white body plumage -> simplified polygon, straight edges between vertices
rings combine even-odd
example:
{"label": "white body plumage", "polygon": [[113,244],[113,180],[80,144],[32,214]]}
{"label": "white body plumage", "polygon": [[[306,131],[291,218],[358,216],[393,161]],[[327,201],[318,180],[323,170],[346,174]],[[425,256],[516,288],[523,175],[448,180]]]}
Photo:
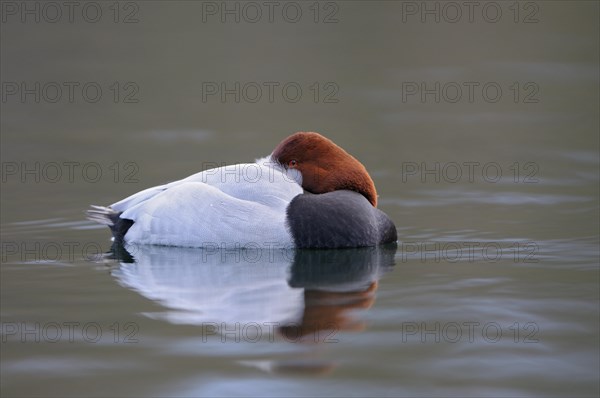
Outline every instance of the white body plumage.
{"label": "white body plumage", "polygon": [[121,219],[133,219],[134,223],[125,235],[125,241],[130,244],[149,244],[173,246],[250,248],[293,247],[292,236],[286,225],[286,208],[292,199],[303,192],[300,173],[293,169],[286,170],[268,156],[253,163],[238,164],[207,170],[177,181],[144,190],[111,205],[112,209],[121,213]]}

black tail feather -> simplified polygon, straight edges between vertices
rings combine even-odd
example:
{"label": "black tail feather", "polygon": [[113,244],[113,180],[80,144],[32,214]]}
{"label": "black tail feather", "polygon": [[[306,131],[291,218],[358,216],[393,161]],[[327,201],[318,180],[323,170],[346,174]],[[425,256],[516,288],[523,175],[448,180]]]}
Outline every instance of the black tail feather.
{"label": "black tail feather", "polygon": [[88,219],[110,227],[115,243],[123,243],[125,235],[134,222],[133,220],[120,218],[122,212],[118,212],[109,207],[91,205],[91,209],[85,212]]}

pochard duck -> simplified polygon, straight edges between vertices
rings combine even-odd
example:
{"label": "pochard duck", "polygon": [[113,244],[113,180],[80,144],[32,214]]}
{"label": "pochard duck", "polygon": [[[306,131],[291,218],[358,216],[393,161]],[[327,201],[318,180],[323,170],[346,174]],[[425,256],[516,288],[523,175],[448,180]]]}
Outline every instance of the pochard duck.
{"label": "pochard duck", "polygon": [[270,155],[254,162],[227,166],[206,170],[177,181],[143,190],[107,207],[94,206],[87,212],[88,218],[110,227],[115,243],[195,247],[244,248],[319,248],[327,249],[373,246],[397,241],[396,227],[387,215],[377,208],[377,193],[374,184],[365,167],[356,159],[329,139],[315,132],[298,132],[283,140]]}

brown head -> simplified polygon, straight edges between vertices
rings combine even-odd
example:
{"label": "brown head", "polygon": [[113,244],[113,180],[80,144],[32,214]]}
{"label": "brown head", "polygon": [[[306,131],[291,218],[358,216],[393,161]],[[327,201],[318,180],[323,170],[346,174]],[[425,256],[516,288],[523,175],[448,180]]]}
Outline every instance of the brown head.
{"label": "brown head", "polygon": [[365,167],[356,159],[332,141],[315,132],[298,132],[285,139],[276,147],[271,156],[275,160],[286,168],[298,169],[302,176],[302,186],[306,191],[317,194],[340,190],[351,190],[359,193],[366,197],[373,206],[377,207],[377,194],[374,184]]}

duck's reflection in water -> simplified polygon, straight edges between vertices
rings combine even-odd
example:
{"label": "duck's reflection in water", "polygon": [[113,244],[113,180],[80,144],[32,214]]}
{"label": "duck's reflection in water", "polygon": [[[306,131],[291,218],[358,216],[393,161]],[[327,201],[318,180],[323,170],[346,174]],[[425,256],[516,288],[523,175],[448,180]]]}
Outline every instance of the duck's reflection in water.
{"label": "duck's reflection in water", "polygon": [[[374,303],[379,277],[393,266],[396,244],[378,247],[336,250],[247,249],[235,250],[179,248],[152,246],[128,246],[125,253],[122,247],[117,249],[121,264],[112,273],[121,284],[166,307],[166,311],[146,315],[173,323],[199,325],[201,333],[226,341],[280,341],[310,343],[336,342],[339,337],[338,332],[362,330],[366,325],[353,315],[352,310],[369,308]],[[272,371],[273,366],[279,370],[307,371],[330,368],[330,364],[300,363],[253,361],[242,361],[246,364]]]}
{"label": "duck's reflection in water", "polygon": [[291,269],[290,286],[303,289],[303,310],[300,318],[279,328],[279,332],[289,340],[298,340],[320,342],[329,342],[336,341],[334,336],[338,331],[363,330],[365,326],[364,322],[353,318],[351,309],[368,309],[373,305],[380,275],[392,267],[396,245],[382,247],[341,250],[300,250],[296,252]]}
{"label": "duck's reflection in water", "polygon": [[293,250],[232,250],[185,248],[154,246],[126,246],[133,258],[131,262],[124,263],[112,273],[121,284],[168,308],[162,313],[149,315],[177,324],[216,325],[219,333],[221,324],[226,325],[228,330],[238,325],[258,324],[262,326],[272,324],[276,325],[294,320],[302,310],[302,289],[291,287],[287,282],[289,268],[294,256]]}

